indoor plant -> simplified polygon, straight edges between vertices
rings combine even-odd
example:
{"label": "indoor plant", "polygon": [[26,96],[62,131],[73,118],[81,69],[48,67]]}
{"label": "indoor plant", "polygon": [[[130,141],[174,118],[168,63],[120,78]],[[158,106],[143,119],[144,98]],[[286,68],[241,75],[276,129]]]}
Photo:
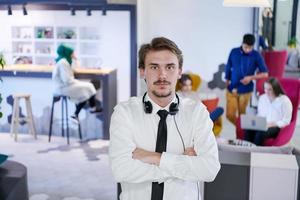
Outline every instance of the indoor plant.
{"label": "indoor plant", "polygon": [[[3,54],[0,54],[0,65],[1,69],[3,69],[5,64],[6,64]],[[0,105],[2,101],[1,93],[0,94]],[[0,109],[0,118],[1,118],[3,114],[2,113]],[[2,81],[1,77],[0,76],[0,81]],[[1,110],[1,106],[0,108]]]}
{"label": "indoor plant", "polygon": [[291,48],[296,48],[298,42],[296,37],[292,37],[288,42],[288,46]]}

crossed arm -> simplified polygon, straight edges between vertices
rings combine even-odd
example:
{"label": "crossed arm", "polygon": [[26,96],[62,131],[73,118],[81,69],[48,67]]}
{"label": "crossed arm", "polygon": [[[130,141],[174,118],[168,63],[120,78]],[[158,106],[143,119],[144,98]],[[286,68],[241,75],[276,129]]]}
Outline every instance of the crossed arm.
{"label": "crossed arm", "polygon": [[[138,160],[142,161],[142,162],[150,164],[155,164],[153,165],[159,166],[161,157],[161,153],[148,151],[140,148],[136,148],[132,153],[132,158]],[[186,148],[183,154],[183,155],[192,156],[197,156],[197,155],[193,147],[190,147]]]}
{"label": "crossed arm", "polygon": [[155,182],[162,182],[170,178],[177,178],[183,180],[187,180],[194,181],[198,180],[205,181],[212,181],[217,174],[220,168],[218,157],[217,146],[212,131],[212,123],[209,118],[209,114],[203,105],[200,106],[195,108],[196,114],[198,117],[193,119],[195,124],[200,121],[204,122],[196,126],[193,131],[196,135],[194,138],[193,147],[186,148],[183,154],[179,154],[167,152],[160,153],[148,151],[137,146],[135,141],[135,137],[132,133],[136,126],[130,118],[130,111],[118,106],[112,116],[110,131],[111,137],[109,154],[112,171],[117,182],[139,183],[148,181]]}

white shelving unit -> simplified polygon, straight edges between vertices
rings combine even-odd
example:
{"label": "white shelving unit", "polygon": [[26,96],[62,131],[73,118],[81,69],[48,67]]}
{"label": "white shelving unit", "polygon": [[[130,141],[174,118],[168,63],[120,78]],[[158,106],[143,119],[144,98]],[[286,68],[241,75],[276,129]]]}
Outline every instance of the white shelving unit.
{"label": "white shelving unit", "polygon": [[79,60],[81,67],[94,68],[101,67],[102,62],[101,53],[101,36],[100,29],[96,27],[86,27],[64,26],[14,26],[11,28],[12,40],[12,58],[15,63],[25,63],[43,65],[51,65],[55,64],[55,58],[57,57],[56,50],[60,44],[64,44],[75,49],[75,52]]}

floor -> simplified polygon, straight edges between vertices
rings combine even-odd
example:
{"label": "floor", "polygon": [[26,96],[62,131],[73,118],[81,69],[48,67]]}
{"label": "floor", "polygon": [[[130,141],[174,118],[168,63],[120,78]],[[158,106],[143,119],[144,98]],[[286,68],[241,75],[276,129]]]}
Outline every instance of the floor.
{"label": "floor", "polygon": [[14,142],[13,138],[8,133],[0,133],[0,153],[9,155],[11,160],[17,161],[25,165],[28,171],[28,184],[30,196],[30,200],[116,200],[117,193],[116,184],[112,177],[108,159],[108,149],[109,141],[97,140],[79,143],[76,138],[71,140],[71,145],[66,145],[66,139],[61,137],[53,137],[50,144],[47,137],[39,135],[36,141],[30,135],[24,134],[19,134],[18,142]]}

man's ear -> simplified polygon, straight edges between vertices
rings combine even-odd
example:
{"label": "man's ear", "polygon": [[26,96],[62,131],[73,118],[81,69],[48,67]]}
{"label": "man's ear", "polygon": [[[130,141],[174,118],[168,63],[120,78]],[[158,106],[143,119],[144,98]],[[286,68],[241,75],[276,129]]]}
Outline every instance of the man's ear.
{"label": "man's ear", "polygon": [[140,77],[141,79],[145,79],[145,69],[143,68],[139,68],[140,73]]}
{"label": "man's ear", "polygon": [[179,68],[178,80],[179,79],[180,79],[182,75],[182,68]]}

